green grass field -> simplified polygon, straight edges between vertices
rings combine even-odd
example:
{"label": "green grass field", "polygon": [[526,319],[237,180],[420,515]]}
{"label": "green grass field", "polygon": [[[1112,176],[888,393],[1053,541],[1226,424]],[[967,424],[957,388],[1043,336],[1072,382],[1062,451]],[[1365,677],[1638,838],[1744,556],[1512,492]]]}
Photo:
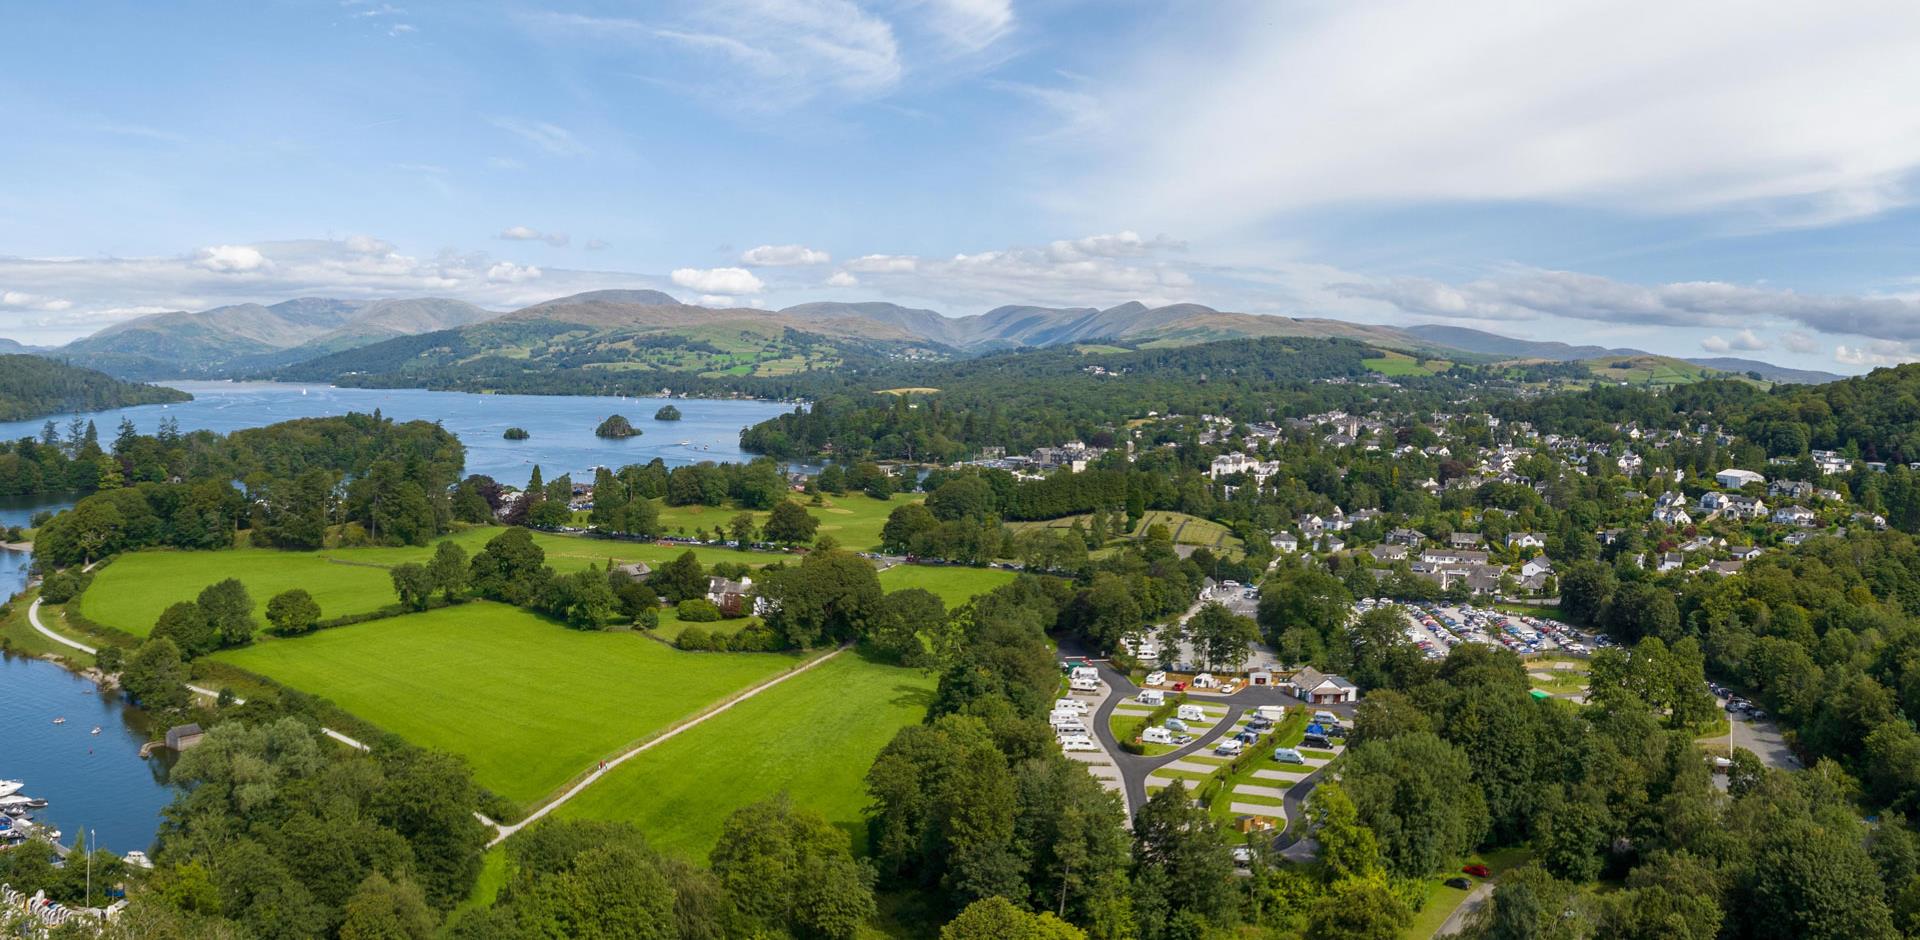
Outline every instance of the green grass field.
{"label": "green grass field", "polygon": [[1451,367],[1452,363],[1444,360],[1428,360],[1424,362],[1404,353],[1383,350],[1378,357],[1363,359],[1362,364],[1372,370],[1388,377],[1415,376],[1430,376],[1446,370]]}
{"label": "green grass field", "polygon": [[632,821],[661,849],[703,859],[713,845],[727,816],[734,810],[785,790],[799,806],[815,809],[849,833],[856,848],[865,844],[861,813],[867,801],[863,779],[876,754],[900,727],[922,720],[935,682],[922,672],[872,663],[844,652],[831,661],[775,687],[625,763],[558,811],[563,816]]}
{"label": "green grass field", "polygon": [[780,654],[703,654],[679,652],[632,632],[575,632],[510,606],[479,602],[325,631],[295,639],[272,639],[215,655],[216,659],[326,698],[355,715],[420,746],[447,750],[469,758],[479,782],[510,799],[527,802],[539,799],[604,756],[796,664],[796,657]]}
{"label": "green grass field", "polygon": [[[876,500],[861,494],[850,494],[840,496],[823,496],[823,506],[810,505],[810,497],[801,497],[795,500],[819,521],[818,533],[832,536],[845,548],[852,550],[871,550],[878,547],[881,530],[891,512],[900,505],[922,499],[922,494],[899,495],[889,500]],[[725,527],[741,510],[735,507],[686,506],[672,507],[661,504],[660,521],[669,533],[691,535],[702,528],[711,531]],[[769,512],[752,512],[757,525],[764,525]]]}
{"label": "green grass field", "polygon": [[[372,612],[395,602],[388,567],[407,562],[424,562],[432,555],[432,546],[420,547],[332,549],[313,553],[247,548],[210,552],[146,551],[122,555],[99,571],[82,601],[84,615],[90,620],[139,636],[147,635],[162,611],[173,603],[191,600],[208,585],[229,577],[241,579],[255,603],[256,619],[264,623],[264,606],[273,595],[298,586],[311,592],[326,618]],[[617,562],[643,561],[657,567],[691,549],[706,566],[725,560],[758,567],[790,556],[703,546],[660,545],[534,533],[551,566],[562,571]],[[448,537],[473,554],[505,529],[490,527],[464,530]]]}
{"label": "green grass field", "polygon": [[922,588],[935,594],[951,609],[959,606],[975,596],[995,589],[1014,580],[1017,576],[1017,572],[1001,569],[950,566],[897,565],[880,572],[879,577],[882,588],[889,592],[910,588]]}
{"label": "green grass field", "polygon": [[[1156,524],[1165,525],[1175,544],[1204,546],[1216,552],[1238,555],[1244,552],[1244,543],[1224,525],[1185,513],[1155,510],[1144,514],[1139,525],[1125,535],[1132,538],[1142,538],[1149,527]],[[1082,514],[1047,520],[1010,522],[1005,525],[1017,534],[1039,528],[1069,529],[1076,520],[1084,526],[1090,525],[1091,515]]]}

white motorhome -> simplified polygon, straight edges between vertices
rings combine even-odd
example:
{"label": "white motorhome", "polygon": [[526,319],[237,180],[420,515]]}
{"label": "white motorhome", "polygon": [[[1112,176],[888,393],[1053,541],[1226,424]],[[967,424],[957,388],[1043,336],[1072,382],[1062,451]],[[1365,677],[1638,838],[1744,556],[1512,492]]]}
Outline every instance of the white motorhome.
{"label": "white motorhome", "polygon": [[1154,689],[1144,689],[1138,693],[1137,700],[1141,705],[1154,706],[1164,705],[1165,694],[1162,690]]}
{"label": "white motorhome", "polygon": [[1174,740],[1173,732],[1163,727],[1149,727],[1142,732],[1142,741],[1146,743],[1173,744]]}
{"label": "white motorhome", "polygon": [[1176,716],[1183,721],[1197,722],[1204,721],[1207,717],[1199,705],[1186,704],[1178,707]]}

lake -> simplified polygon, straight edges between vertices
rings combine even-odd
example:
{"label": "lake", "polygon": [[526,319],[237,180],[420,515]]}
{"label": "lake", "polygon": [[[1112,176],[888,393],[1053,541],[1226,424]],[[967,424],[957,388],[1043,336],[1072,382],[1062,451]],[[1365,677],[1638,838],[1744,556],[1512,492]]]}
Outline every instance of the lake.
{"label": "lake", "polygon": [[[794,404],[749,400],[671,399],[684,418],[678,421],[656,421],[653,415],[668,399],[586,396],[486,395],[413,389],[364,389],[282,383],[163,382],[196,396],[194,401],[77,414],[94,422],[103,446],[109,445],[123,418],[131,419],[141,433],[155,433],[164,417],[177,420],[181,431],[206,430],[223,433],[294,419],[379,411],[391,419],[438,421],[466,445],[466,472],[484,474],[504,483],[523,487],[537,463],[547,481],[568,472],[577,480],[589,479],[594,466],[618,467],[660,458],[672,465],[705,461],[742,461],[752,457],[738,448],[741,429],[792,410]],[[39,435],[45,422],[52,419],[63,434],[74,413],[0,424],[0,440]],[[613,413],[625,415],[643,434],[623,440],[598,439],[592,430]],[[528,441],[507,441],[501,435],[516,425],[530,432]]]}
{"label": "lake", "polygon": [[[82,828],[92,833],[91,841],[121,855],[133,849],[151,850],[161,811],[173,798],[161,759],[142,760],[137,753],[148,737],[142,725],[145,715],[123,704],[118,695],[99,695],[92,683],[51,662],[0,653],[0,779],[24,780],[23,794],[48,799],[48,808],[30,811],[35,822],[63,831],[61,842],[71,845]],[[65,723],[53,724],[54,717],[65,717]]]}

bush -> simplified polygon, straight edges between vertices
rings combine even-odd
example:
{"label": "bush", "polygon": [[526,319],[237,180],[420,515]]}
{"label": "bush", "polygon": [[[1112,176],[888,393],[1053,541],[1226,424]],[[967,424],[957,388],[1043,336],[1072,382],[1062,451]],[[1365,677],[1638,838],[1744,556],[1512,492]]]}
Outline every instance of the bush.
{"label": "bush", "polygon": [[712,622],[722,619],[721,611],[715,604],[704,598],[690,598],[680,602],[676,607],[679,618],[686,622]]}
{"label": "bush", "polygon": [[656,629],[659,625],[659,614],[657,608],[643,608],[635,613],[633,620],[634,626],[647,630]]}
{"label": "bush", "polygon": [[687,626],[675,640],[675,647],[685,650],[707,650],[710,639],[708,632],[703,628],[696,626]]}
{"label": "bush", "polygon": [[114,646],[102,646],[96,655],[96,666],[104,673],[111,675],[121,671],[125,663],[125,653],[121,648]]}
{"label": "bush", "polygon": [[73,573],[64,570],[55,572],[44,579],[41,591],[41,598],[44,602],[52,604],[64,604],[79,594],[82,586],[81,579]]}

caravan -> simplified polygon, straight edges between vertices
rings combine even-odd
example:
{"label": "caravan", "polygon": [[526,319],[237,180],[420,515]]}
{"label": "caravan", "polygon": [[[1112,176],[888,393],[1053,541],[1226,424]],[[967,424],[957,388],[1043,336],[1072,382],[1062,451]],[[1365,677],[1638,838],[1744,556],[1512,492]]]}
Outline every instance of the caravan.
{"label": "caravan", "polygon": [[1053,708],[1053,712],[1069,712],[1084,715],[1088,710],[1088,704],[1077,699],[1067,698],[1056,699]]}
{"label": "caravan", "polygon": [[1100,688],[1100,680],[1096,677],[1080,677],[1076,676],[1070,680],[1070,689],[1075,692],[1098,692]]}
{"label": "caravan", "polygon": [[1159,707],[1164,704],[1165,696],[1163,691],[1156,689],[1144,689],[1137,694],[1137,702],[1142,705]]}
{"label": "caravan", "polygon": [[1202,722],[1206,720],[1206,714],[1200,706],[1192,704],[1183,704],[1178,707],[1176,714],[1179,719],[1190,722]]}
{"label": "caravan", "polygon": [[1165,727],[1149,727],[1142,732],[1141,738],[1144,743],[1151,744],[1174,744],[1174,733]]}

